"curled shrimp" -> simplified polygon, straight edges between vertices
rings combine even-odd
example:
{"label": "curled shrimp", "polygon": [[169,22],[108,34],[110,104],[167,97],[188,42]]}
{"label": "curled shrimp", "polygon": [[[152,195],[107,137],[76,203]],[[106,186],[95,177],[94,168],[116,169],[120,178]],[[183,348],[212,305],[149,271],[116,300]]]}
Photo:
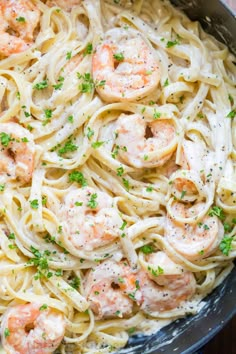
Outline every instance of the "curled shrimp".
{"label": "curled shrimp", "polygon": [[140,33],[132,29],[113,28],[107,32],[103,41],[97,46],[95,54],[93,56],[92,69],[95,82],[105,82],[105,84],[96,86],[99,94],[104,100],[109,102],[114,101],[128,101],[137,100],[151,93],[158,85],[160,77],[160,72],[157,60],[155,59],[151,49],[145,41]]}
{"label": "curled shrimp", "polygon": [[68,1],[64,0],[49,0],[46,2],[47,6],[51,7],[53,6],[57,6],[62,9],[68,12],[70,12],[74,6],[77,6],[81,4],[81,0],[72,0]]}
{"label": "curled shrimp", "polygon": [[130,315],[132,312],[134,303],[130,294],[135,293],[138,278],[132,271],[126,261],[117,263],[110,260],[104,262],[99,265],[88,274],[85,281],[87,297],[93,311],[99,319],[104,318],[122,317]]}
{"label": "curled shrimp", "polygon": [[149,255],[147,258],[147,266],[146,271],[141,271],[139,277],[141,293],[142,293],[141,308],[144,312],[151,314],[154,312],[162,312],[177,308],[185,300],[187,300],[192,297],[195,292],[196,286],[196,282],[193,273],[179,268],[165,253],[160,251]]}
{"label": "curled shrimp", "polygon": [[60,212],[61,219],[64,220],[62,224],[65,237],[67,238],[69,242],[76,250],[81,249],[88,251],[92,250],[110,243],[118,237],[120,233],[120,228],[122,224],[122,220],[119,215],[118,211],[113,207],[113,198],[107,194],[96,190],[90,187],[84,187],[84,188],[73,190],[66,196]]}
{"label": "curled shrimp", "polygon": [[33,39],[33,34],[36,27],[39,21],[40,16],[40,12],[37,8],[31,1],[21,0],[2,0],[0,3],[0,54],[7,56],[27,50],[31,46]]}
{"label": "curled shrimp", "polygon": [[29,303],[27,304],[10,307],[3,316],[1,330],[3,347],[8,354],[48,354],[53,353],[60,344],[64,336],[65,330],[65,321],[62,313],[46,306],[35,303]]}
{"label": "curled shrimp", "polygon": [[165,226],[165,236],[170,244],[176,251],[187,259],[192,261],[201,259],[207,257],[215,252],[223,236],[224,231],[223,226],[217,217],[207,215],[202,218],[201,222],[191,223],[181,222],[181,218],[193,218],[204,208],[204,203],[197,203],[193,206],[177,202],[172,205],[173,214],[178,217],[178,221],[168,215]]}
{"label": "curled shrimp", "polygon": [[16,123],[10,122],[12,123],[1,123],[0,126],[0,181],[4,182],[9,179],[16,179],[23,183],[29,182],[32,176],[34,165],[35,146],[33,137],[31,133],[20,125]]}
{"label": "curled shrimp", "polygon": [[123,162],[137,168],[148,168],[162,166],[170,158],[174,151],[177,143],[175,133],[175,128],[170,120],[158,120],[151,122],[147,122],[138,114],[127,115],[125,114],[121,114],[116,123],[116,133],[117,137],[115,141],[117,147],[119,147],[118,151],[118,155]]}

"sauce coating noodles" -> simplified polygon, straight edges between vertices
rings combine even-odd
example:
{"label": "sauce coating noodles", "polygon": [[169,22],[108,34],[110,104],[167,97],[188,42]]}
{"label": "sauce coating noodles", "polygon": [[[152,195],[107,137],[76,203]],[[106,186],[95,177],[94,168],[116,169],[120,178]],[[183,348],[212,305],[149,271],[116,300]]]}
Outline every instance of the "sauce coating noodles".
{"label": "sauce coating noodles", "polygon": [[166,1],[58,0],[4,1],[0,3],[0,258],[0,288],[1,342],[6,352],[11,354],[76,353],[107,353],[114,352],[125,346],[130,335],[138,333],[149,334],[179,317],[197,313],[202,306],[202,299],[224,280],[232,269],[236,251],[236,138],[235,129],[236,107],[236,60],[226,47],[204,32],[197,22],[193,22]]}

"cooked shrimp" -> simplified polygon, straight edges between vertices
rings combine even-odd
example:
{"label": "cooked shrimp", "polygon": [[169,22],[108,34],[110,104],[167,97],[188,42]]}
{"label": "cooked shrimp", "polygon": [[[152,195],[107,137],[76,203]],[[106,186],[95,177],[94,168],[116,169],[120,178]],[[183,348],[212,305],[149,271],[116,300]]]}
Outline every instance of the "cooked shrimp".
{"label": "cooked shrimp", "polygon": [[77,6],[81,4],[81,0],[72,0],[68,1],[64,0],[49,0],[45,3],[50,7],[55,6],[57,6],[68,12],[70,12],[74,6]]}
{"label": "cooked shrimp", "polygon": [[175,128],[173,124],[168,120],[158,120],[151,122],[147,122],[138,114],[129,115],[121,114],[116,123],[116,133],[117,137],[115,141],[117,147],[119,147],[118,151],[118,155],[123,162],[136,168],[155,167],[161,166],[170,158],[176,147]]}
{"label": "cooked shrimp", "polygon": [[53,353],[60,344],[64,336],[65,328],[65,321],[62,314],[58,311],[40,305],[36,303],[29,303],[27,304],[10,307],[3,316],[1,330],[3,347],[8,354],[48,354]]}
{"label": "cooked shrimp", "polygon": [[64,204],[62,206],[60,213],[62,220],[66,220],[62,224],[65,235],[75,248],[90,251],[98,247],[108,244],[116,239],[119,235],[122,222],[118,212],[113,206],[113,199],[108,194],[101,192],[89,187],[85,187],[77,190],[72,190],[65,198]]}
{"label": "cooked shrimp", "polygon": [[127,30],[120,28],[115,28],[108,31],[105,35],[103,42],[97,46],[93,59],[92,65],[93,77],[95,82],[105,82],[105,85],[97,85],[97,91],[105,101],[128,101],[137,100],[151,93],[158,85],[160,77],[160,71],[157,60],[155,59],[151,49],[142,37],[140,33],[132,29]]}
{"label": "cooked shrimp", "polygon": [[[134,303],[132,299],[138,298],[138,293],[136,295],[138,277],[132,271],[126,262],[121,262],[117,263],[113,261],[105,261],[89,272],[88,276],[85,280],[86,291],[87,297],[92,309],[99,319],[105,318],[120,317],[131,315]],[[136,294],[133,298],[131,294]]]}
{"label": "cooked shrimp", "polygon": [[7,56],[27,50],[30,46],[32,44],[34,31],[39,21],[40,12],[37,8],[31,1],[21,0],[2,0],[0,3],[0,54]]}
{"label": "cooked shrimp", "polygon": [[[187,300],[192,297],[195,292],[196,287],[196,283],[193,273],[186,271],[182,271],[182,273],[176,272],[176,264],[163,252],[157,252],[150,255],[147,258],[149,273],[142,271],[139,276],[141,293],[142,293],[141,308],[144,312],[151,314],[154,312],[162,312],[177,308],[185,300]],[[163,274],[159,272],[162,270]]]}
{"label": "cooked shrimp", "polygon": [[[217,217],[206,215],[200,222],[192,224],[179,222],[168,216],[165,225],[165,236],[170,244],[176,251],[187,259],[192,261],[207,257],[215,252],[223,236],[223,226]],[[190,217],[194,218],[199,211],[203,208],[203,203],[198,203],[192,206],[177,202],[172,205],[173,213],[182,218]]]}
{"label": "cooked shrimp", "polygon": [[19,179],[23,183],[29,182],[32,176],[34,165],[35,146],[33,137],[31,133],[20,125],[16,123],[10,122],[12,123],[1,123],[0,126],[0,181],[4,181],[10,179]]}

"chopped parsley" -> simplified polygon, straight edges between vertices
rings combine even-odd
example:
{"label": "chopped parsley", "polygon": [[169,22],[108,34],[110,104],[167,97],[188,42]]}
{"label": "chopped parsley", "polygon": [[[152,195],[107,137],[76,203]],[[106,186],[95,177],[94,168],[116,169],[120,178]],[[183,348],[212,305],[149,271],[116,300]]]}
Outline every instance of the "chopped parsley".
{"label": "chopped parsley", "polygon": [[228,94],[228,98],[231,104],[233,105],[234,104],[234,100],[231,94]]}
{"label": "chopped parsley", "polygon": [[186,193],[186,191],[184,189],[181,193],[180,199],[183,199]]}
{"label": "chopped parsley", "polygon": [[33,88],[38,90],[42,90],[48,87],[48,83],[47,79],[45,80],[41,81],[43,82],[36,83],[33,87]]}
{"label": "chopped parsley", "polygon": [[159,265],[157,269],[154,269],[149,266],[148,267],[148,271],[150,271],[153,276],[158,277],[160,275],[164,274],[164,271]]}
{"label": "chopped parsley", "polygon": [[209,213],[208,211],[209,216],[216,216],[221,220],[223,220],[225,217],[225,215],[222,208],[217,206],[213,206],[209,211]]}
{"label": "chopped parsley", "polygon": [[5,184],[0,184],[0,192],[3,192],[5,188]]}
{"label": "chopped parsley", "polygon": [[0,139],[1,143],[4,147],[8,147],[9,144],[12,140],[11,136],[5,133],[6,132],[1,132],[0,135]]}
{"label": "chopped parsley", "polygon": [[94,132],[89,126],[87,129],[87,138],[90,139],[91,139],[91,138],[94,134]]}
{"label": "chopped parsley", "polygon": [[155,118],[153,119],[157,119],[161,117],[161,113],[160,112],[156,112],[155,110],[153,117]]}
{"label": "chopped parsley", "polygon": [[73,123],[74,122],[74,118],[73,115],[69,115],[71,116],[67,116],[69,117],[67,118],[70,123]]}
{"label": "chopped parsley", "polygon": [[232,245],[233,237],[230,237],[226,235],[222,240],[219,246],[219,248],[224,255],[228,256],[230,251],[232,250]]}
{"label": "chopped parsley", "polygon": [[127,224],[127,222],[125,221],[123,221],[122,226],[121,225],[120,230],[124,230]]}
{"label": "chopped parsley", "polygon": [[41,311],[45,310],[49,307],[48,306],[47,304],[43,304],[39,309]]}
{"label": "chopped parsley", "polygon": [[82,187],[84,187],[88,185],[87,181],[84,176],[82,172],[76,171],[74,171],[69,174],[69,182],[75,182],[79,183]]}
{"label": "chopped parsley", "polygon": [[97,200],[96,202],[97,196],[97,195],[98,194],[95,193],[91,194],[90,198],[87,204],[88,207],[92,209],[96,209],[96,208],[98,204]]}
{"label": "chopped parsley", "polygon": [[39,205],[38,199],[33,199],[35,200],[30,201],[30,205],[32,209],[38,209]]}
{"label": "chopped parsley", "polygon": [[92,146],[95,150],[96,149],[100,147],[104,144],[104,141],[99,141],[92,143],[91,147]]}
{"label": "chopped parsley", "polygon": [[73,277],[69,283],[71,287],[77,290],[79,289],[81,282],[80,278],[76,276],[74,278]]}
{"label": "chopped parsley", "polygon": [[124,59],[124,55],[121,53],[117,53],[113,55],[114,59],[118,61],[123,61]]}
{"label": "chopped parsley", "polygon": [[58,79],[58,81],[59,83],[52,86],[56,89],[54,90],[60,90],[62,88],[64,80],[64,77],[60,76]]}
{"label": "chopped parsley", "polygon": [[121,177],[124,173],[124,169],[121,165],[121,167],[117,168],[117,176]]}
{"label": "chopped parsley", "polygon": [[174,41],[168,41],[166,45],[166,48],[170,48],[174,46],[179,44],[179,42],[176,38]]}
{"label": "chopped parsley", "polygon": [[231,111],[230,111],[226,117],[228,118],[232,118],[232,119],[236,117],[236,109],[235,109]]}
{"label": "chopped parsley", "polygon": [[9,328],[5,328],[4,332],[4,336],[5,338],[10,336],[10,332]]}
{"label": "chopped parsley", "polygon": [[70,51],[66,53],[66,60],[70,60],[72,56],[72,51]]}
{"label": "chopped parsley", "polygon": [[24,23],[26,22],[25,18],[20,16],[21,17],[17,17],[16,20],[17,21],[23,23]]}
{"label": "chopped parsley", "polygon": [[147,192],[152,192],[153,191],[153,187],[152,186],[148,186],[146,189]]}
{"label": "chopped parsley", "polygon": [[152,245],[145,245],[140,248],[141,252],[143,252],[145,254],[149,254],[154,252],[154,249]]}
{"label": "chopped parsley", "polygon": [[79,73],[77,73],[77,77],[82,80],[83,80],[81,84],[79,85],[79,89],[81,93],[91,93],[94,88],[104,86],[106,82],[105,80],[101,80],[100,82],[94,82],[92,78],[90,73],[86,73],[83,75]]}
{"label": "chopped parsley", "polygon": [[168,86],[169,85],[169,81],[168,78],[167,78],[164,83],[164,87]]}
{"label": "chopped parsley", "polygon": [[69,152],[73,152],[77,150],[78,148],[78,146],[73,143],[72,140],[68,140],[63,147],[58,150],[58,154],[61,155],[63,155]]}
{"label": "chopped parsley", "polygon": [[127,191],[129,191],[130,187],[130,185],[128,180],[124,178],[122,178],[122,180],[123,184]]}
{"label": "chopped parsley", "polygon": [[88,43],[85,49],[84,56],[89,55],[91,54],[93,50],[93,46],[92,43]]}

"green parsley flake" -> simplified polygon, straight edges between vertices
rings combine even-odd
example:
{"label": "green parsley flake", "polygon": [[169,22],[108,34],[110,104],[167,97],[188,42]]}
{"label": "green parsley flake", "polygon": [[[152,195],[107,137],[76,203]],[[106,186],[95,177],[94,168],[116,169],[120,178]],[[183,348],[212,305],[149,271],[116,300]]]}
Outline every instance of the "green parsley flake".
{"label": "green parsley flake", "polygon": [[92,43],[88,43],[85,49],[84,56],[92,54],[93,48],[93,47]]}
{"label": "green parsley flake", "polygon": [[79,183],[82,187],[84,187],[88,185],[87,181],[84,176],[82,172],[76,171],[74,171],[69,174],[69,182],[75,182]]}
{"label": "green parsley flake", "polygon": [[94,134],[94,132],[89,126],[87,129],[87,138],[90,139],[91,139],[91,138]]}
{"label": "green parsley flake", "polygon": [[45,80],[41,81],[43,82],[36,83],[33,87],[33,88],[38,90],[42,90],[48,87],[48,83],[47,79]]}
{"label": "green parsley flake", "polygon": [[141,252],[143,252],[145,254],[149,254],[154,252],[154,249],[152,245],[145,245],[140,248]]}
{"label": "green parsley flake", "polygon": [[3,192],[5,188],[5,184],[0,184],[0,192]]}
{"label": "green parsley flake", "polygon": [[32,209],[38,209],[39,205],[38,199],[33,199],[35,200],[30,201],[30,205]]}
{"label": "green parsley flake", "polygon": [[8,147],[9,144],[12,140],[11,136],[5,133],[6,132],[1,132],[0,135],[0,139],[1,143],[4,147]]}
{"label": "green parsley flake", "polygon": [[224,237],[221,242],[219,246],[219,248],[224,255],[228,256],[230,251],[232,250],[232,245],[233,237],[225,236]]}
{"label": "green parsley flake", "polygon": [[169,81],[168,78],[167,78],[164,83],[164,87],[168,86],[169,85]]}
{"label": "green parsley flake", "polygon": [[4,333],[4,337],[6,338],[10,336],[10,330],[7,328],[5,328]]}
{"label": "green parsley flake", "polygon": [[68,140],[65,144],[64,147],[63,147],[58,150],[58,154],[61,155],[63,155],[69,152],[73,152],[77,150],[78,150],[78,146],[73,143],[72,140]]}
{"label": "green parsley flake", "polygon": [[98,204],[97,200],[96,202],[97,196],[97,195],[98,194],[94,193],[90,195],[90,198],[87,204],[88,207],[92,209],[96,209],[96,208]]}
{"label": "green parsley flake", "polygon": [[117,53],[113,55],[113,58],[118,61],[123,61],[124,59],[124,55],[121,53]]}
{"label": "green parsley flake", "polygon": [[72,51],[70,51],[66,53],[66,60],[70,60],[72,56]]}
{"label": "green parsley flake", "polygon": [[173,41],[168,41],[166,45],[166,48],[170,48],[176,45],[180,44],[178,40],[176,39]]}
{"label": "green parsley flake", "polygon": [[217,206],[213,206],[209,211],[209,213],[208,211],[209,216],[216,216],[221,220],[223,220],[225,217],[225,215],[222,208]]}
{"label": "green parsley flake", "polygon": [[236,109],[232,110],[231,113],[230,111],[226,117],[228,118],[232,118],[232,119],[236,117]]}
{"label": "green parsley flake", "polygon": [[103,141],[99,141],[92,143],[91,147],[92,146],[95,150],[96,149],[102,146],[104,143]]}
{"label": "green parsley flake", "polygon": [[121,177],[124,173],[124,169],[121,165],[121,167],[117,168],[117,176]]}
{"label": "green parsley flake", "polygon": [[43,304],[39,309],[41,311],[45,310],[49,307],[48,306],[47,304]]}
{"label": "green parsley flake", "polygon": [[71,287],[77,290],[79,289],[81,282],[80,278],[76,276],[77,277],[72,278],[70,282],[69,283]]}
{"label": "green parsley flake", "polygon": [[26,22],[25,18],[20,16],[21,17],[17,17],[16,20],[17,21],[23,23],[24,23]]}
{"label": "green parsley flake", "polygon": [[122,180],[123,184],[127,191],[129,191],[130,187],[130,185],[128,180],[124,178],[122,178]]}

